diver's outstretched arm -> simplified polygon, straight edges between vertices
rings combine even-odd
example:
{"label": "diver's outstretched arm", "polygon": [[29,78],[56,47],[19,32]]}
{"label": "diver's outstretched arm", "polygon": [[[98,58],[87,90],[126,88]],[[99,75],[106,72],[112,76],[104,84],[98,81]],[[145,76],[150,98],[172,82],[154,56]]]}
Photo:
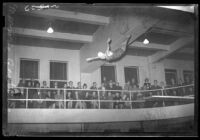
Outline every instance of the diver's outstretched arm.
{"label": "diver's outstretched arm", "polygon": [[91,58],[87,58],[86,61],[89,62],[95,61],[98,60],[104,60],[99,57],[93,57]]}

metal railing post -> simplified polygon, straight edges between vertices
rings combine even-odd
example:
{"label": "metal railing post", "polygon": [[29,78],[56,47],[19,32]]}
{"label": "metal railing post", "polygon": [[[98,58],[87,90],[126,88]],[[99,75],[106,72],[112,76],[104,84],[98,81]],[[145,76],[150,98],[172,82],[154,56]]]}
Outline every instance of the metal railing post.
{"label": "metal railing post", "polygon": [[132,97],[131,92],[130,90],[130,99],[131,103],[130,101],[131,106],[131,110],[133,108],[132,105],[132,99],[131,101]]}
{"label": "metal railing post", "polygon": [[27,87],[26,90],[27,88],[26,97],[26,108],[28,108],[28,99],[27,101],[28,97],[28,92],[29,94],[28,90],[29,91]]}
{"label": "metal railing post", "polygon": [[[162,95],[163,97],[164,95],[164,89],[163,88],[161,89]],[[165,106],[164,99],[163,101],[163,108]]]}
{"label": "metal railing post", "polygon": [[99,108],[100,110],[100,97],[99,90],[97,90],[98,96]]}
{"label": "metal railing post", "polygon": [[64,89],[64,109],[66,109],[66,89]]}

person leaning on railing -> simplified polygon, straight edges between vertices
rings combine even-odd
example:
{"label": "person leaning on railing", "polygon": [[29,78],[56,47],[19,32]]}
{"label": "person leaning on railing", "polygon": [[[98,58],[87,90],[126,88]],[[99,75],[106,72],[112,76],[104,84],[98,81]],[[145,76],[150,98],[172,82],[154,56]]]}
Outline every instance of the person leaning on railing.
{"label": "person leaning on railing", "polygon": [[158,81],[156,80],[154,80],[154,84],[151,86],[151,90],[155,90],[156,91],[152,91],[152,95],[161,95],[161,91],[160,90],[156,90],[156,89],[160,89],[162,88],[158,85]]}
{"label": "person leaning on railing", "polygon": [[[11,88],[10,88],[8,93],[8,97],[7,95],[8,99],[15,99],[14,94],[15,94],[15,90]],[[16,101],[8,100],[8,108],[16,108]]]}

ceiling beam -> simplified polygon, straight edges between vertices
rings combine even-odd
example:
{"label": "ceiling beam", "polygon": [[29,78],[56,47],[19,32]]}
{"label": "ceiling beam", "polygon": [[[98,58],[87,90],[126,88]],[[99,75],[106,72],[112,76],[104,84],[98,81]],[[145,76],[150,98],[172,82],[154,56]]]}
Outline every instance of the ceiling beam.
{"label": "ceiling beam", "polygon": [[192,54],[194,54],[194,48],[184,48],[179,51],[177,52],[179,53]]}
{"label": "ceiling beam", "polygon": [[170,46],[170,50],[168,51],[160,51],[148,57],[150,63],[153,63],[158,61],[168,56],[174,52],[180,49],[189,43],[193,42],[194,40],[194,38],[192,37],[187,37],[189,38],[184,37],[182,38],[181,38],[176,41],[172,44]]}
{"label": "ceiling beam", "polygon": [[133,43],[130,45],[130,48],[136,48],[150,50],[156,50],[157,51],[158,50],[162,50],[167,51],[171,48],[170,47],[169,45],[165,45],[153,43],[145,44],[142,42],[137,41]]}
{"label": "ceiling beam", "polygon": [[187,5],[183,6],[179,5],[180,6],[157,6],[160,7],[170,9],[178,10],[186,12],[194,13],[194,6],[196,5]]}
{"label": "ceiling beam", "polygon": [[93,37],[89,35],[82,35],[78,34],[66,33],[55,32],[51,34],[47,33],[47,31],[41,30],[30,29],[22,28],[13,28],[12,33],[19,34],[19,35],[32,36],[37,37],[48,38],[56,40],[62,40],[83,43],[89,43],[93,41]]}
{"label": "ceiling beam", "polygon": [[191,33],[185,32],[181,30],[176,31],[178,30],[174,29],[176,28],[172,26],[170,28],[168,25],[168,28],[167,26],[165,30],[165,28],[153,27],[151,30],[151,32],[158,33],[167,34],[176,36],[181,37],[185,36],[186,37],[192,36],[191,35]]}
{"label": "ceiling beam", "polygon": [[98,15],[89,14],[77,12],[68,11],[55,9],[47,9],[45,10],[36,10],[28,12],[29,13],[33,15],[43,17],[47,17],[64,20],[71,21],[83,22],[86,23],[100,25],[105,25],[109,24],[109,17],[102,16]]}

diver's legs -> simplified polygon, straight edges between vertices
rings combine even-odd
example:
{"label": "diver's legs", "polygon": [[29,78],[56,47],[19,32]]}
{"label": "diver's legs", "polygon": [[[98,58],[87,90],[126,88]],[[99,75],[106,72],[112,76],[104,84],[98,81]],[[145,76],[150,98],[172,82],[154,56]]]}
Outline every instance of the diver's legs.
{"label": "diver's legs", "polygon": [[126,38],[128,38],[126,42],[126,45],[122,45],[122,47],[121,48],[125,51],[129,45],[129,42],[132,36],[130,35]]}
{"label": "diver's legs", "polygon": [[86,61],[91,62],[91,61],[100,60],[104,60],[99,57],[93,57],[91,58],[87,58]]}

